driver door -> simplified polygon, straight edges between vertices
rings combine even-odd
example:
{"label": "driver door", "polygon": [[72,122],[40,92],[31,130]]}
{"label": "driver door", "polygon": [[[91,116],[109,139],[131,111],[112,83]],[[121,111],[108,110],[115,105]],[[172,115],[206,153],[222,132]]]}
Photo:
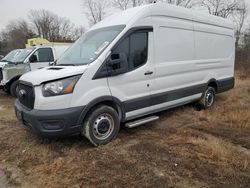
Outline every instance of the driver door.
{"label": "driver door", "polygon": [[111,92],[113,96],[119,98],[123,102],[126,113],[126,119],[134,118],[136,116],[142,115],[150,111],[151,101],[151,88],[153,84],[154,78],[154,72],[153,49],[153,34],[152,29],[146,30],[139,30],[132,33],[122,40],[112,52],[112,54],[122,53],[126,54],[127,58],[128,66],[128,72],[114,76],[108,77],[108,82]]}
{"label": "driver door", "polygon": [[45,67],[50,65],[51,64],[49,63],[54,61],[54,58],[52,48],[40,48],[36,50],[30,57],[30,69],[31,71],[34,70]]}

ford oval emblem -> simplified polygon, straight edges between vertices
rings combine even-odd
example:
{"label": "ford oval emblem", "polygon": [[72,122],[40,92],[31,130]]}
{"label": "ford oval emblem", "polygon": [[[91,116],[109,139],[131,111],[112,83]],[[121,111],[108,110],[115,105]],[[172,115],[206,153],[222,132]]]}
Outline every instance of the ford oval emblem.
{"label": "ford oval emblem", "polygon": [[22,90],[19,90],[18,94],[20,98],[24,98],[25,94],[26,96],[26,91],[24,89],[20,89]]}

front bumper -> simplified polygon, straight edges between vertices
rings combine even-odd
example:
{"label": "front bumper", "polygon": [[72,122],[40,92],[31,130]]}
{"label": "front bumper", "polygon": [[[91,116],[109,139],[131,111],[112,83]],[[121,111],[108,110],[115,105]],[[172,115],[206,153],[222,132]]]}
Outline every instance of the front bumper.
{"label": "front bumper", "polygon": [[45,137],[61,137],[74,135],[82,133],[81,132],[81,122],[80,117],[85,107],[78,107],[56,110],[36,110],[34,109],[30,110],[28,109],[24,106],[17,100],[16,99],[15,106],[15,112],[18,119],[22,124],[24,127],[30,130],[34,133],[40,136]]}

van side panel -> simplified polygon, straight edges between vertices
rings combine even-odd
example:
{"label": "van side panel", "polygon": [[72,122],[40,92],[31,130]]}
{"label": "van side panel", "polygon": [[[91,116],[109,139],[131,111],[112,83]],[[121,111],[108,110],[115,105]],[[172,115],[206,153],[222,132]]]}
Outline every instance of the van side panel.
{"label": "van side panel", "polygon": [[153,86],[151,88],[151,105],[150,109],[140,109],[127,113],[128,119],[133,119],[129,117],[136,117],[136,114],[145,113],[147,110],[153,112],[194,101],[200,98],[210,80],[214,80],[217,81],[218,87],[218,92],[225,91],[232,88],[234,84],[234,59],[235,55],[234,38],[234,33],[232,28],[225,23],[222,27],[217,22],[205,23],[188,18],[175,17],[157,14],[152,16],[152,21],[154,25],[154,46],[155,78]]}
{"label": "van side panel", "polygon": [[226,78],[232,78],[234,75],[234,70],[235,42],[233,30],[228,28],[199,22],[194,22],[195,42],[196,57],[195,55],[196,63],[196,68],[199,69],[200,67],[202,74],[199,79],[204,82],[206,82],[210,79],[213,78],[219,81]]}
{"label": "van side panel", "polygon": [[[190,88],[190,90],[194,90],[196,86],[200,88],[199,84],[201,84],[197,78],[197,76],[194,72],[195,64],[195,48],[193,27],[193,23],[191,20],[175,18],[171,17],[164,16],[154,16],[152,17],[155,29],[154,35],[155,41],[155,83],[152,89],[152,101],[154,105],[159,105],[154,100],[154,95],[163,95],[169,91],[178,90],[184,88]],[[198,98],[200,97],[202,91],[196,89],[197,93],[191,93],[191,95],[199,94]],[[169,96],[165,96],[166,100]],[[162,101],[163,103],[166,101]]]}
{"label": "van side panel", "polygon": [[154,33],[155,39],[155,57],[156,62],[164,63],[180,61],[185,61],[194,60],[194,43],[193,26],[193,22],[188,20],[174,18],[161,16],[156,16],[152,18],[156,28]]}

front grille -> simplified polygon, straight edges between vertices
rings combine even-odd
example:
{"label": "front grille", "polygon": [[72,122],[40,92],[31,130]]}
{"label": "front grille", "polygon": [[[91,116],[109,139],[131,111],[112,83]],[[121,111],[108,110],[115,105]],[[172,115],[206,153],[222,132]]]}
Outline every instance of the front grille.
{"label": "front grille", "polygon": [[1,69],[0,67],[0,82],[3,78],[2,67]]}
{"label": "front grille", "polygon": [[34,88],[31,86],[23,83],[19,83],[17,89],[17,95],[18,99],[20,102],[22,104],[28,108],[31,109],[33,109],[34,105],[35,97],[34,92]]}

